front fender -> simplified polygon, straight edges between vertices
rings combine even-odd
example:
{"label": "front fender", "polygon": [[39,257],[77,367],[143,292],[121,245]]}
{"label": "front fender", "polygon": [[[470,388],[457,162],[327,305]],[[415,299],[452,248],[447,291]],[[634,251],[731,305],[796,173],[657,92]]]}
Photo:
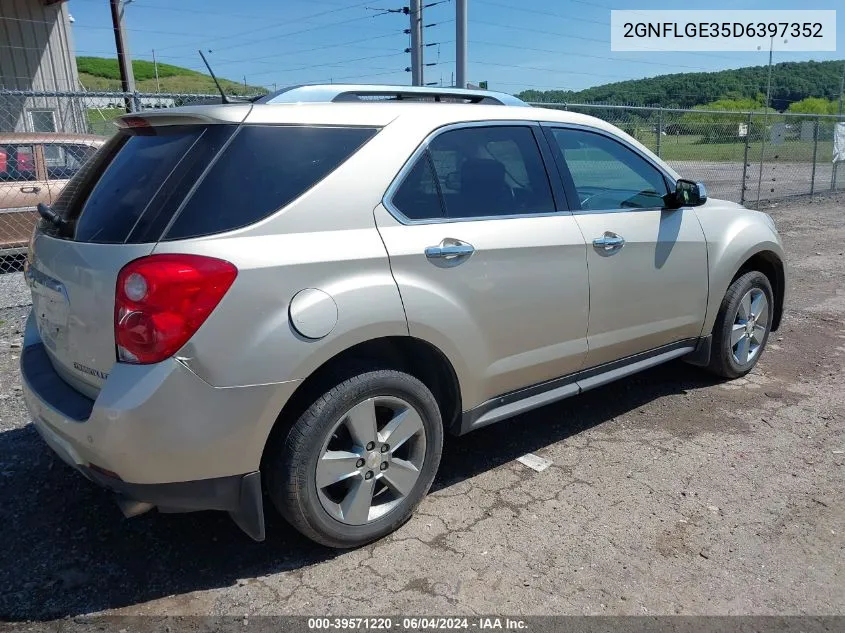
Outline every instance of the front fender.
{"label": "front fender", "polygon": [[778,294],[776,301],[783,305],[785,290],[785,252],[773,221],[764,213],[746,209],[736,204],[713,200],[696,209],[707,242],[709,282],[709,291],[706,315],[701,335],[706,335],[712,331],[720,306],[729,286],[740,270],[755,256],[765,254],[769,260],[774,260],[783,268],[783,283],[772,285]]}

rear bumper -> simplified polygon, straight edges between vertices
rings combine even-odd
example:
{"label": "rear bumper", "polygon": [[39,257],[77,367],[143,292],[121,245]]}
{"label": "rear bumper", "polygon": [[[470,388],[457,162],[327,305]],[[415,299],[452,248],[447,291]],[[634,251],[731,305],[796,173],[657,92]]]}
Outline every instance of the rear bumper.
{"label": "rear bumper", "polygon": [[64,461],[92,480],[134,501],[146,502],[166,510],[194,510],[211,509],[228,511],[253,538],[263,538],[259,468],[263,447],[281,408],[297,386],[299,381],[234,388],[217,388],[207,384],[174,358],[155,365],[115,364],[96,400],[91,400],[65,383],[54,369],[30,315],[27,325],[21,359],[23,394],[35,426],[48,445]]}

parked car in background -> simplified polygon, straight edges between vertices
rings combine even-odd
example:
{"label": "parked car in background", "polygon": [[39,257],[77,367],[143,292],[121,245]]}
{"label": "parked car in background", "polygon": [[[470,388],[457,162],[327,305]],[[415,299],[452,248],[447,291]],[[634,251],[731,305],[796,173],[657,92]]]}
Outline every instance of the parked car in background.
{"label": "parked car in background", "polygon": [[283,516],[305,535],[330,547],[354,547],[386,535],[408,519],[435,479],[445,433],[466,433],[679,357],[727,379],[751,372],[781,320],[786,284],[785,254],[771,216],[707,196],[704,187],[681,176],[632,137],[604,121],[572,112],[530,107],[512,96],[483,91],[334,85],[295,87],[246,103],[186,107],[127,115],[118,120],[119,131],[77,175],[37,225],[25,268],[33,299],[20,358],[23,392],[37,431],[61,458],[91,480],[116,492],[128,517],[149,510],[225,510],[253,539],[264,539],[264,491]]}
{"label": "parked car in background", "polygon": [[36,208],[39,203],[52,204],[68,181],[107,139],[103,137],[88,135],[41,133],[0,133],[0,256],[23,252],[31,235],[38,217]]}

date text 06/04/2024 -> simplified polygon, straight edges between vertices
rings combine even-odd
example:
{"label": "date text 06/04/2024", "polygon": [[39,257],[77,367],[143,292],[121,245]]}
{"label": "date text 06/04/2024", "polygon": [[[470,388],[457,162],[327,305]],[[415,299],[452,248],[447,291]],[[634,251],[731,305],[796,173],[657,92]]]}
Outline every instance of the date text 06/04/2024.
{"label": "date text 06/04/2024", "polygon": [[383,630],[418,631],[441,630],[502,630],[527,631],[527,623],[523,620],[514,618],[488,617],[404,617],[400,618],[380,617],[308,617],[307,626],[309,630],[363,630],[372,631]]}

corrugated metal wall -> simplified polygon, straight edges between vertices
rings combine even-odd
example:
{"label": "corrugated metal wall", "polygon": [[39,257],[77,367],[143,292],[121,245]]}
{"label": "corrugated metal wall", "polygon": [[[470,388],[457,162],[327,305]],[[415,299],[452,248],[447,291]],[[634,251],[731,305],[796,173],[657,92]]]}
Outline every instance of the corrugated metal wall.
{"label": "corrugated metal wall", "polygon": [[[41,91],[71,91],[80,89],[76,67],[73,41],[66,2],[45,5],[43,0],[0,0],[0,88]],[[85,112],[67,102],[49,98],[28,98],[11,101],[2,105],[6,114],[0,122],[0,131],[34,131],[28,112],[34,110],[48,110],[54,112],[57,132],[85,131]]]}

